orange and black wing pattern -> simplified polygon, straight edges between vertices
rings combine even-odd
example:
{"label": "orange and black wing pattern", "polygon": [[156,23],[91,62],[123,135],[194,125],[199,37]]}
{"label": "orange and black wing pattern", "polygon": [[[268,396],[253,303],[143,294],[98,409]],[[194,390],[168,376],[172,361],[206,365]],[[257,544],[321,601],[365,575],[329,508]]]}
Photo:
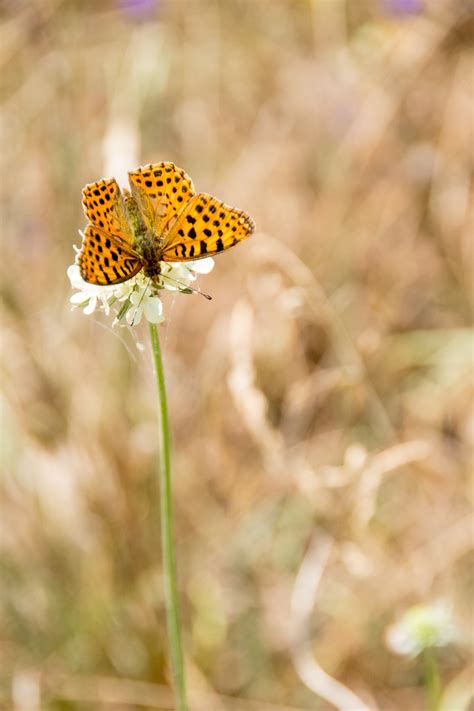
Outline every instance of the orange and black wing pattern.
{"label": "orange and black wing pattern", "polygon": [[140,271],[142,264],[132,245],[133,241],[122,194],[118,185],[114,178],[87,185],[83,190],[83,205],[85,214],[89,222],[84,232],[82,245],[77,260],[82,278],[87,282],[98,285],[107,285],[120,283],[127,280]]}
{"label": "orange and black wing pattern", "polygon": [[217,199],[205,193],[200,193],[191,200],[180,214],[166,238],[163,247],[162,261],[175,262],[193,260],[214,255],[238,244],[249,237],[255,231],[255,225],[251,217],[243,211],[229,206]]}
{"label": "orange and black wing pattern", "polygon": [[168,231],[179,214],[195,194],[194,186],[190,178],[184,171],[169,161],[146,166],[129,173],[129,180],[132,194],[138,205],[146,227],[158,235],[162,235]]}

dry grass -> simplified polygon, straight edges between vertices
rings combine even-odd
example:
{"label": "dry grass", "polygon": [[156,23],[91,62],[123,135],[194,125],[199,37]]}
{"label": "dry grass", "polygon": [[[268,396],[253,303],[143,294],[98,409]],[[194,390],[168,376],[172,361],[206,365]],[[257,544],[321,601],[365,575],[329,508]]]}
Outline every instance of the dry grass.
{"label": "dry grass", "polygon": [[197,187],[251,212],[260,229],[248,243],[218,258],[214,273],[201,282],[214,301],[185,296],[167,299],[168,324],[163,328],[174,441],[174,487],[179,565],[189,680],[195,709],[254,711],[334,708],[311,690],[319,666],[342,685],[337,691],[357,694],[371,710],[425,709],[422,666],[389,653],[383,640],[387,625],[412,603],[448,599],[466,639],[439,654],[446,699],[461,698],[469,684],[472,578],[472,342],[470,334],[472,205],[472,4],[460,0],[426,1],[422,12],[404,16],[389,12],[402,0],[262,0],[141,2],[142,15],[131,13],[132,2],[2,2],[0,55],[3,100],[2,197],[2,417],[0,661],[3,703],[18,710],[171,709],[158,540],[156,403],[150,358],[106,321],[69,312],[66,272],[83,218],[79,194],[84,183],[167,158],[188,170]]}

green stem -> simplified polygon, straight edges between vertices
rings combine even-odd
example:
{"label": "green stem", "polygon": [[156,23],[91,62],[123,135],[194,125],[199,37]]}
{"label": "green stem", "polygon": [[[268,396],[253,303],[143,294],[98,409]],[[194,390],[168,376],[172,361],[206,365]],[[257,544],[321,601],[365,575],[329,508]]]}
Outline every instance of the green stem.
{"label": "green stem", "polygon": [[439,709],[441,696],[441,681],[437,661],[433,649],[426,647],[423,653],[425,669],[425,684],[429,700],[429,705],[430,711],[438,711]]}
{"label": "green stem", "polygon": [[161,351],[157,328],[155,324],[149,323],[149,329],[155,366],[158,391],[160,418],[160,497],[162,549],[164,573],[165,598],[168,633],[171,652],[171,663],[174,680],[177,705],[175,711],[188,711],[181,636],[181,628],[178,597],[176,565],[173,538],[173,522],[172,499],[170,453],[170,436],[165,381]]}

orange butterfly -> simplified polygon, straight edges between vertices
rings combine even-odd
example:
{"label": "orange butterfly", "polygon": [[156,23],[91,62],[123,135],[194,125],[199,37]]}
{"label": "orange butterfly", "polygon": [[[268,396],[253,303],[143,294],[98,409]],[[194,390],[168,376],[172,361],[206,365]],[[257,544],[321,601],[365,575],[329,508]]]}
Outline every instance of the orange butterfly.
{"label": "orange butterfly", "polygon": [[118,284],[131,278],[143,269],[145,276],[153,278],[160,275],[160,262],[184,262],[214,255],[237,244],[251,235],[255,228],[252,218],[243,211],[229,206],[205,193],[196,194],[191,180],[185,172],[169,161],[140,168],[129,173],[130,190],[121,191],[115,179],[103,180],[86,186],[83,191],[83,203],[85,214],[89,222],[84,232],[82,246],[77,260],[82,278],[87,282],[98,285]]}

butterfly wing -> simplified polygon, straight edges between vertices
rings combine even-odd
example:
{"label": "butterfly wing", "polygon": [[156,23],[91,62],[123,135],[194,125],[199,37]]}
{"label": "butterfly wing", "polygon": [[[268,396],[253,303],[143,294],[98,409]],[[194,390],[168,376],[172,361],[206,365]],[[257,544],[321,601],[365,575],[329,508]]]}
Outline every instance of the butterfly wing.
{"label": "butterfly wing", "polygon": [[96,227],[101,230],[112,235],[115,235],[127,243],[132,244],[133,238],[128,221],[122,194],[118,185],[114,178],[107,180],[101,180],[92,184],[86,185],[83,191],[83,205],[85,214],[89,222]]}
{"label": "butterfly wing", "polygon": [[143,167],[129,173],[129,180],[132,194],[139,206],[141,214],[147,228],[151,230],[158,235],[162,235],[172,226],[173,222],[184,207],[195,194],[195,190],[192,181],[186,173],[171,162],[162,162],[156,164]]}
{"label": "butterfly wing", "polygon": [[139,272],[143,264],[127,242],[117,235],[110,234],[90,224],[84,230],[83,240],[80,252],[76,258],[80,269],[81,276],[86,282],[101,286],[120,283],[129,279]]}
{"label": "butterfly wing", "polygon": [[243,211],[229,206],[208,194],[200,193],[191,200],[180,214],[167,236],[164,244],[162,257],[163,261],[174,262],[188,261],[214,255],[237,244],[250,236],[255,229],[255,225],[251,217]]}

